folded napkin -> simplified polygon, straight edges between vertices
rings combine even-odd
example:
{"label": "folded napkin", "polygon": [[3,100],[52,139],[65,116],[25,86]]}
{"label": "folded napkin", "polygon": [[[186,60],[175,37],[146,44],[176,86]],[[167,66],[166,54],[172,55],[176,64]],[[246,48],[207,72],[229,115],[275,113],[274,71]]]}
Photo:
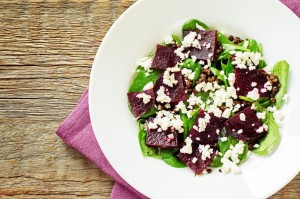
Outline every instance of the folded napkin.
{"label": "folded napkin", "polygon": [[[131,199],[142,199],[147,198],[137,191],[128,184],[119,176],[106,159],[97,142],[91,125],[90,117],[88,107],[88,88],[82,95],[74,109],[71,113],[63,122],[59,127],[56,132],[59,137],[64,140],[66,144],[67,144],[75,149],[94,163],[98,167],[107,174],[113,178],[116,182],[113,188],[111,195],[111,199],[118,199],[122,198]],[[300,1],[296,0],[281,0],[281,2],[291,9],[299,18],[300,16]]]}

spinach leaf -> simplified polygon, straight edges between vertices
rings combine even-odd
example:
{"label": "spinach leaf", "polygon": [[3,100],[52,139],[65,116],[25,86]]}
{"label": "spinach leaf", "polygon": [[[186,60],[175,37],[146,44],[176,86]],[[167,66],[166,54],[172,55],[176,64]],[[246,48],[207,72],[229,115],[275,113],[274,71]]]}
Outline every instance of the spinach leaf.
{"label": "spinach leaf", "polygon": [[128,92],[139,92],[143,90],[144,86],[150,82],[152,82],[154,83],[158,78],[162,72],[157,70],[152,70],[154,71],[150,73],[149,76],[146,76],[146,72],[143,67],[139,66],[136,71],[135,77],[133,79],[129,88]]}
{"label": "spinach leaf", "polygon": [[193,81],[193,82],[194,87],[196,85],[196,81],[198,81],[200,77],[202,69],[200,68],[202,67],[197,67],[194,72],[195,73]]}
{"label": "spinach leaf", "polygon": [[228,80],[223,77],[225,76],[221,74],[219,70],[211,66],[210,69],[215,76],[217,76],[217,78],[224,82],[225,86],[228,87],[229,85],[228,81],[226,81]]}
{"label": "spinach leaf", "polygon": [[186,114],[180,113],[180,117],[183,123],[184,133],[183,135],[184,139],[185,140],[188,135],[198,116],[198,114],[200,110],[199,108],[197,109],[191,113],[192,117],[190,118],[188,118]]}
{"label": "spinach leaf", "polygon": [[178,158],[173,154],[177,151],[173,149],[161,149],[160,152],[161,157],[164,162],[169,165],[176,168],[183,168],[187,166]]}
{"label": "spinach leaf", "polygon": [[206,30],[210,30],[210,28],[204,23],[196,19],[191,19],[187,21],[183,24],[182,31],[182,32],[186,30],[198,30],[197,26],[196,24],[200,25],[202,27]]}
{"label": "spinach leaf", "polygon": [[[152,108],[141,116],[139,117],[142,119],[148,118],[149,117],[155,115],[158,110],[154,107],[150,107]],[[131,110],[131,107],[130,108]]]}
{"label": "spinach leaf", "polygon": [[230,136],[226,138],[228,139],[227,140],[223,142],[220,140],[218,143],[219,148],[221,153],[222,153],[223,156],[230,147],[230,145],[234,145],[233,146],[237,144],[238,142],[239,141],[235,138],[231,136]]}
{"label": "spinach leaf", "polygon": [[155,157],[159,158],[160,156],[158,154],[157,150],[153,148],[151,148],[146,145],[146,141],[147,133],[144,128],[144,120],[139,119],[138,121],[138,125],[139,129],[138,138],[140,146],[141,151],[144,157],[145,156]]}
{"label": "spinach leaf", "polygon": [[286,61],[282,60],[284,61],[280,61],[275,64],[273,70],[273,74],[277,75],[278,76],[280,85],[281,85],[279,90],[275,96],[276,102],[275,104],[277,109],[280,109],[282,105],[284,100],[283,99],[284,96],[287,92],[287,87],[289,71],[289,65]]}
{"label": "spinach leaf", "polygon": [[225,49],[226,51],[235,50],[245,51],[249,51],[250,50],[242,46],[237,45],[232,42],[223,34],[219,31],[217,31],[218,36],[218,40],[222,45]]}
{"label": "spinach leaf", "polygon": [[223,164],[221,161],[221,157],[222,158],[220,155],[216,155],[218,156],[215,156],[212,162],[209,166],[215,168],[221,167]]}
{"label": "spinach leaf", "polygon": [[195,95],[201,97],[202,102],[203,101],[206,101],[207,100],[209,96],[209,92],[199,92]]}
{"label": "spinach leaf", "polygon": [[182,68],[186,68],[191,70],[193,71],[197,68],[201,68],[201,65],[197,62],[195,62],[190,58],[187,59],[182,62],[179,67],[182,69]]}
{"label": "spinach leaf", "polygon": [[268,112],[266,115],[267,121],[266,120],[268,127],[268,131],[267,135],[263,138],[259,140],[259,144],[261,146],[258,148],[253,150],[253,152],[260,155],[264,155],[268,153],[268,150],[272,149],[278,142],[280,140],[280,136],[279,132],[278,127],[275,121],[272,113]]}
{"label": "spinach leaf", "polygon": [[224,72],[225,75],[228,76],[228,74],[233,73],[234,68],[233,67],[231,60],[232,59],[228,59],[227,62],[227,64],[224,64],[222,59],[221,61],[221,67]]}
{"label": "spinach leaf", "polygon": [[178,35],[174,34],[172,34],[172,37],[175,42],[179,45],[183,45],[182,44],[181,40]]}
{"label": "spinach leaf", "polygon": [[252,52],[260,52],[260,49],[258,44],[256,40],[252,39],[251,40],[250,38],[249,43],[247,48]]}
{"label": "spinach leaf", "polygon": [[240,99],[246,101],[253,103],[254,101],[254,100],[248,97],[244,96],[239,96]]}

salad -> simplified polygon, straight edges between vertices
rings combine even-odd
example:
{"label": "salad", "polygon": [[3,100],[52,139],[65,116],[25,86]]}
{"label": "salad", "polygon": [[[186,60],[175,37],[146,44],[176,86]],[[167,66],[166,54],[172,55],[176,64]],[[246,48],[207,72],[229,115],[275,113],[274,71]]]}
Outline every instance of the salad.
{"label": "salad", "polygon": [[182,37],[175,34],[165,37],[163,43],[157,45],[155,50],[146,57],[140,60],[127,94],[129,107],[139,126],[138,138],[142,154],[151,157],[159,158],[169,165],[177,168],[190,167],[197,174],[210,173],[214,167],[224,173],[240,173],[239,164],[245,161],[250,153],[261,155],[269,154],[278,144],[280,139],[279,128],[282,122],[282,115],[279,110],[287,97],[287,88],[289,65],[286,61],[280,61],[274,65],[267,65],[262,52],[262,45],[253,39],[242,39],[231,35],[225,36],[222,32],[212,29],[201,21],[192,18],[182,25]]}

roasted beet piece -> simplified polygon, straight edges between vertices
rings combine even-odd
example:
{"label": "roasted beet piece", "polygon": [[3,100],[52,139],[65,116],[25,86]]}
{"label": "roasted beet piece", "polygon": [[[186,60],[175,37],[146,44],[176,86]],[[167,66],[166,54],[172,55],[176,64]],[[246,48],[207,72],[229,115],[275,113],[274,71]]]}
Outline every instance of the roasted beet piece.
{"label": "roasted beet piece", "polygon": [[[213,152],[210,157],[211,158],[206,158],[204,162],[201,157],[202,155],[197,146],[196,148],[194,145],[192,154],[180,153],[176,156],[180,159],[189,167],[193,170],[195,174],[201,174],[206,167],[212,162],[216,154],[216,150],[214,149],[213,148]],[[197,161],[194,163],[193,164],[193,159],[197,157]]]}
{"label": "roasted beet piece", "polygon": [[165,88],[165,92],[171,99],[170,103],[183,101],[187,100],[186,88],[185,87],[184,78],[181,72],[174,72],[175,80],[177,80],[177,84],[173,85],[173,87],[171,87],[163,83],[163,79],[164,74],[161,75],[157,80],[154,86],[154,91],[157,96],[157,91],[159,90],[161,86]]}
{"label": "roasted beet piece", "polygon": [[185,36],[187,35],[191,32],[197,32],[195,33],[200,34],[201,38],[200,41],[198,38],[198,40],[201,46],[201,49],[195,48],[196,47],[191,47],[187,48],[187,51],[190,51],[190,56],[194,56],[199,59],[202,60],[210,60],[212,61],[216,59],[216,51],[218,47],[217,44],[217,31],[215,30],[197,30],[189,31],[191,30],[187,30],[183,32],[184,37]]}
{"label": "roasted beet piece", "polygon": [[[130,105],[132,112],[135,118],[137,118],[144,114],[145,113],[153,106],[154,106],[155,100],[155,95],[153,89],[151,89],[141,92],[133,92],[127,93],[127,95]],[[144,103],[142,98],[137,97],[137,95],[142,94],[142,93],[146,94],[151,96],[151,97],[150,101],[146,104]]]}
{"label": "roasted beet piece", "polygon": [[152,63],[151,68],[156,69],[164,70],[169,67],[174,67],[179,59],[175,53],[174,52],[175,48],[173,47],[169,47],[158,45],[157,46],[154,58]]}
{"label": "roasted beet piece", "polygon": [[[213,145],[217,143],[218,141],[219,134],[224,126],[224,122],[227,120],[224,118],[219,118],[213,115],[214,114],[210,114],[206,113],[210,116],[210,121],[207,125],[204,131],[200,132],[199,132],[193,128],[191,130],[189,134],[189,137],[192,139],[193,143],[202,144],[206,144]],[[200,125],[199,124],[199,121],[198,123],[199,118],[203,118],[205,117],[205,113],[202,109],[199,113],[198,117],[192,127]]]}
{"label": "roasted beet piece", "polygon": [[[181,147],[182,142],[182,135],[179,134],[176,130],[169,128],[165,131],[161,130],[160,133],[158,129],[149,129],[148,127],[147,132],[146,145],[150,147],[170,148],[177,148]],[[149,121],[153,120],[153,118],[151,118],[147,121]]]}
{"label": "roasted beet piece", "polygon": [[[270,91],[264,88],[265,83],[268,81],[266,75],[260,70],[255,69],[253,70],[235,68],[234,70],[235,74],[235,87],[237,90],[237,95],[240,96],[247,96],[249,91],[251,91],[255,88],[259,89],[260,98],[270,97]],[[265,92],[261,92],[261,88],[265,90]]]}
{"label": "roasted beet piece", "polygon": [[[251,107],[247,107],[247,108],[237,114],[225,122],[226,134],[231,135],[237,138],[237,139],[252,143],[259,138],[263,136],[267,133],[264,129],[260,134],[257,130],[262,127],[262,124],[256,114],[256,111],[251,109]],[[244,116],[242,115],[240,114],[244,114]],[[245,121],[241,121],[244,120],[245,118]]]}

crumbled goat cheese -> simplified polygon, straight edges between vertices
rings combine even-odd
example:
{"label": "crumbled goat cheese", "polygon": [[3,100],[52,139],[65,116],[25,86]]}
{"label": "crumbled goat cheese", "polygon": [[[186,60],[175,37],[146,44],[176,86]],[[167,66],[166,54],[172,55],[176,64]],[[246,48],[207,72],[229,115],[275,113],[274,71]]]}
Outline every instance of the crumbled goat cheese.
{"label": "crumbled goat cheese", "polygon": [[222,114],[222,117],[227,118],[229,118],[231,113],[231,109],[227,108],[226,108]]}
{"label": "crumbled goat cheese", "polygon": [[183,60],[187,58],[185,53],[183,53],[184,49],[184,47],[182,46],[174,50],[174,53]]}
{"label": "crumbled goat cheese", "polygon": [[236,132],[239,134],[243,133],[243,129],[241,129]]}
{"label": "crumbled goat cheese", "polygon": [[279,111],[278,112],[277,110],[273,112],[273,114],[275,121],[279,127],[281,127],[283,123],[283,118],[284,118],[283,114]]}
{"label": "crumbled goat cheese", "polygon": [[204,145],[206,146],[202,145],[199,145],[198,149],[199,149],[200,154],[201,152],[201,158],[204,162],[208,157],[208,159],[211,158],[211,154],[213,154],[213,149],[209,147],[211,146],[209,145]]}
{"label": "crumbled goat cheese", "polygon": [[141,93],[136,96],[136,97],[140,99],[143,99],[143,103],[146,104],[150,102],[151,98],[151,96],[144,93]]}
{"label": "crumbled goat cheese", "polygon": [[189,104],[189,106],[193,106],[202,104],[203,102],[201,99],[201,97],[193,95],[195,94],[193,92],[189,97],[187,101]]}
{"label": "crumbled goat cheese", "polygon": [[264,85],[264,89],[265,88],[269,91],[273,90],[272,89],[272,85],[271,82],[267,81]]}
{"label": "crumbled goat cheese", "polygon": [[266,112],[257,112],[256,114],[259,119],[265,119],[266,117]]}
{"label": "crumbled goat cheese", "polygon": [[177,111],[181,111],[182,113],[186,113],[187,111],[186,105],[182,102],[184,101],[180,101],[175,107],[176,112]]}
{"label": "crumbled goat cheese", "polygon": [[166,135],[168,136],[169,140],[174,140],[174,136],[175,135],[171,134]]}
{"label": "crumbled goat cheese", "polygon": [[251,70],[255,69],[257,65],[258,65],[260,60],[263,60],[263,58],[260,53],[256,52],[235,52],[235,57],[233,62],[231,63],[234,65],[236,65],[236,67],[241,69],[245,69],[249,68],[249,70]]}
{"label": "crumbled goat cheese", "polygon": [[254,100],[258,100],[260,96],[259,93],[258,89],[256,88],[255,87],[252,91],[248,92],[247,97],[248,97]]}
{"label": "crumbled goat cheese", "polygon": [[235,146],[231,145],[229,150],[227,150],[223,157],[222,156],[221,161],[223,164],[221,171],[226,174],[232,171],[234,173],[240,173],[240,170],[237,165],[240,161],[238,158],[238,156],[242,154],[244,151],[245,143],[244,145],[243,141],[239,141]]}
{"label": "crumbled goat cheese", "polygon": [[261,133],[265,131],[264,130],[263,126],[259,127],[256,131],[257,133]]}
{"label": "crumbled goat cheese", "polygon": [[138,65],[144,68],[146,72],[146,76],[148,76],[151,74],[148,74],[154,70],[149,69],[151,68],[151,66],[153,59],[148,57],[145,57],[143,58],[137,62]]}
{"label": "crumbled goat cheese", "polygon": [[227,141],[227,137],[222,137],[221,140],[223,142]]}
{"label": "crumbled goat cheese", "polygon": [[273,70],[273,66],[271,65],[267,66],[266,66],[262,69],[269,74],[271,74]]}
{"label": "crumbled goat cheese", "polygon": [[249,41],[247,40],[245,40],[243,44],[243,47],[247,48],[249,44]]}
{"label": "crumbled goat cheese", "polygon": [[175,86],[178,82],[175,78],[175,74],[173,73],[172,75],[167,69],[164,73],[163,78],[163,82],[164,84],[170,86],[168,87],[173,87],[174,84]]}
{"label": "crumbled goat cheese", "polygon": [[180,150],[181,153],[191,154],[192,152],[192,141],[190,137],[187,137],[185,141],[185,144]]}
{"label": "crumbled goat cheese", "polygon": [[228,81],[230,86],[234,86],[235,80],[235,74],[233,73],[229,73],[228,76]]}
{"label": "crumbled goat cheese", "polygon": [[[196,28],[200,30],[205,30],[202,26],[197,23],[196,24]],[[199,35],[201,36],[200,33]]]}
{"label": "crumbled goat cheese", "polygon": [[205,131],[207,125],[210,121],[210,117],[208,113],[207,115],[206,111],[204,114],[205,114],[204,118],[199,118],[198,121],[198,126],[194,125],[193,128],[199,132],[201,132]]}
{"label": "crumbled goat cheese", "polygon": [[253,148],[259,148],[261,146],[259,144],[255,144],[254,146],[253,144]]}
{"label": "crumbled goat cheese", "polygon": [[171,107],[172,106],[168,103],[169,104],[165,104],[165,108],[170,109]]}
{"label": "crumbled goat cheese", "polygon": [[198,159],[195,157],[194,156],[191,162],[195,164],[196,163]]}
{"label": "crumbled goat cheese", "polygon": [[165,131],[169,128],[172,127],[180,133],[181,133],[184,131],[183,127],[183,123],[181,119],[180,120],[180,115],[174,114],[174,113],[170,111],[163,110],[158,112],[157,113],[157,114],[153,121],[148,123],[148,128],[153,129],[155,129],[159,127],[163,130]]}
{"label": "crumbled goat cheese", "polygon": [[175,43],[172,36],[168,36],[164,38],[164,43],[167,44],[174,44]]}
{"label": "crumbled goat cheese", "polygon": [[185,36],[182,42],[182,46],[184,47],[188,47],[192,46],[193,43],[197,35],[197,33],[192,31],[187,35]]}
{"label": "crumbled goat cheese", "polygon": [[239,116],[241,121],[245,121],[246,119],[246,117],[244,113],[241,113]]}
{"label": "crumbled goat cheese", "polygon": [[257,86],[257,83],[256,82],[252,82],[251,85],[253,87]]}
{"label": "crumbled goat cheese", "polygon": [[143,89],[144,91],[147,90],[152,89],[154,86],[153,82],[150,82],[146,84]]}
{"label": "crumbled goat cheese", "polygon": [[165,89],[162,85],[159,90],[158,89],[157,94],[156,101],[162,103],[168,103],[172,100],[171,99],[170,97],[166,95],[165,90]]}

